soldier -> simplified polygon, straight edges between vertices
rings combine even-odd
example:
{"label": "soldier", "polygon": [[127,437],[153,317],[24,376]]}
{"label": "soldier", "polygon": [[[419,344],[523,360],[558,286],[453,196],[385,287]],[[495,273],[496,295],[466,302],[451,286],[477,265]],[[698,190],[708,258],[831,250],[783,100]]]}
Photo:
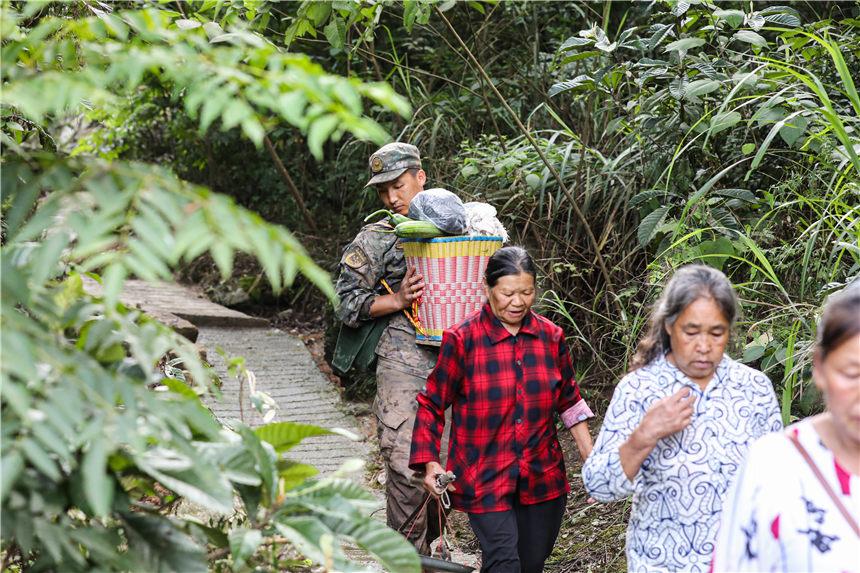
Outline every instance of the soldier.
{"label": "soldier", "polygon": [[[339,300],[338,317],[345,325],[355,328],[376,318],[389,316],[389,321],[377,344],[377,391],[373,409],[377,417],[377,432],[386,471],[386,505],[387,525],[397,531],[424,500],[424,491],[420,480],[408,466],[412,431],[417,408],[416,395],[426,389],[426,381],[436,362],[437,348],[416,344],[415,329],[403,311],[411,309],[413,302],[421,296],[424,288],[423,276],[413,268],[407,268],[401,242],[391,231],[391,227],[383,222],[364,226],[346,249],[342,258],[336,289]],[[387,209],[406,216],[413,197],[425,189],[426,175],[422,168],[419,151],[415,146],[397,142],[387,144],[371,155],[369,162],[371,177],[365,187],[375,185],[380,199]],[[431,542],[440,535],[438,505],[432,499],[413,525],[409,524],[401,533],[409,535],[409,540],[422,554],[429,555]],[[389,286],[390,293],[382,283],[383,278]]]}

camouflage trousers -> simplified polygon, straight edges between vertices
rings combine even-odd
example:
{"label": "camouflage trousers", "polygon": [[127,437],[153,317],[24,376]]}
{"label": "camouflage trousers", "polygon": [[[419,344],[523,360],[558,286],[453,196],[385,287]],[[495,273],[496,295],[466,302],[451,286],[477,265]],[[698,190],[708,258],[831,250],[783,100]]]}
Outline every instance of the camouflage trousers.
{"label": "camouflage trousers", "polygon": [[[425,389],[426,378],[397,369],[397,364],[380,359],[377,368],[377,396],[373,407],[377,417],[377,432],[382,456],[386,471],[386,521],[388,526],[401,532],[416,548],[420,554],[431,555],[430,544],[441,535],[441,527],[445,522],[445,516],[438,503],[431,498],[413,521],[405,522],[424,501],[423,474],[417,474],[408,467],[411,448],[411,437],[417,409],[416,395]],[[446,423],[441,450],[443,468],[447,455],[447,446],[450,423]]]}

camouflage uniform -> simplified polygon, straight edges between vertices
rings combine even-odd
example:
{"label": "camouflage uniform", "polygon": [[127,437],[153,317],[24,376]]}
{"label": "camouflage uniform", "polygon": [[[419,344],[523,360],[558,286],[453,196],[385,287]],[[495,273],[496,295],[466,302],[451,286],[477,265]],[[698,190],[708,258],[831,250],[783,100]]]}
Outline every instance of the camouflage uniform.
{"label": "camouflage uniform", "polygon": [[[411,437],[417,405],[416,395],[426,389],[426,380],[436,363],[437,348],[416,344],[414,328],[402,311],[390,314],[390,321],[377,346],[377,392],[374,403],[380,447],[386,470],[386,510],[388,526],[398,530],[425,496],[421,481],[408,466],[411,444]],[[338,317],[346,325],[354,327],[371,318],[370,309],[376,296],[389,293],[379,282],[383,277],[395,293],[406,273],[406,264],[400,239],[390,231],[391,226],[375,223],[364,227],[346,249],[340,264],[340,274],[335,288],[339,299]],[[430,555],[429,544],[440,534],[437,504],[430,502],[414,525],[407,525],[402,533],[407,534],[411,528],[409,539],[422,554]]]}

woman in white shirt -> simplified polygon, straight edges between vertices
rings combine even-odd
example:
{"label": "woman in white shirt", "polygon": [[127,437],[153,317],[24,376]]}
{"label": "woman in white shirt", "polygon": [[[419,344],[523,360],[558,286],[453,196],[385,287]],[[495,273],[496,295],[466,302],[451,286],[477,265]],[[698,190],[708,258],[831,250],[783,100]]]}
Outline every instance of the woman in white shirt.
{"label": "woman in white shirt", "polygon": [[730,359],[724,353],[737,311],[737,298],[729,280],[716,268],[691,264],[678,270],[668,283],[650,318],[650,331],[640,343],[630,372],[618,383],[592,453],[583,467],[584,484],[591,495],[601,502],[633,497],[627,533],[627,565],[629,571],[709,571],[724,495],[752,440],[782,427],[778,404],[771,383],[762,373]]}
{"label": "woman in white shirt", "polygon": [[828,301],[819,323],[813,362],[813,379],[824,395],[826,412],[791,425],[785,432],[767,436],[753,444],[736,481],[729,490],[714,558],[714,571],[860,571],[860,415],[860,282],[856,282]]}

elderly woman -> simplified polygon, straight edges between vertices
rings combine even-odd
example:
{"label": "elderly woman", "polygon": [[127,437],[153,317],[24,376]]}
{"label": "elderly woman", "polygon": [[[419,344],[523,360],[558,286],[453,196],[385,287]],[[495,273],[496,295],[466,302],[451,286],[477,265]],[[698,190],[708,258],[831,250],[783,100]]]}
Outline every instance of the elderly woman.
{"label": "elderly woman", "polygon": [[436,498],[441,493],[435,484],[436,476],[444,472],[439,462],[440,439],[446,407],[454,409],[447,468],[457,476],[450,496],[453,507],[467,513],[482,549],[482,572],[540,572],[558,534],[569,488],[553,415],[557,412],[571,433],[584,460],[590,454],[592,443],[586,420],[594,415],[580,396],[562,329],[530,310],[535,298],[535,266],[526,251],[518,247],[505,247],[490,256],[483,280],[488,301],[481,310],[444,333],[438,361],[427,382],[427,390],[418,395],[418,411],[414,427],[410,467],[426,473],[424,487]]}
{"label": "elderly woman", "polygon": [[737,298],[729,281],[722,272],[708,266],[692,265],[679,269],[667,285],[651,317],[649,333],[641,341],[630,372],[617,385],[592,454],[582,469],[586,490],[599,501],[612,501],[634,496],[627,532],[627,566],[630,571],[708,571],[725,493],[751,442],[758,437],[781,428],[780,413],[771,383],[763,374],[735,361],[724,354],[737,309]]}
{"label": "elderly woman", "polygon": [[728,493],[714,559],[714,571],[856,571],[860,563],[860,386],[860,285],[859,281],[833,297],[826,305],[819,323],[813,359],[813,379],[825,398],[826,412],[791,425],[785,432],[766,436],[752,445],[743,467]]}

